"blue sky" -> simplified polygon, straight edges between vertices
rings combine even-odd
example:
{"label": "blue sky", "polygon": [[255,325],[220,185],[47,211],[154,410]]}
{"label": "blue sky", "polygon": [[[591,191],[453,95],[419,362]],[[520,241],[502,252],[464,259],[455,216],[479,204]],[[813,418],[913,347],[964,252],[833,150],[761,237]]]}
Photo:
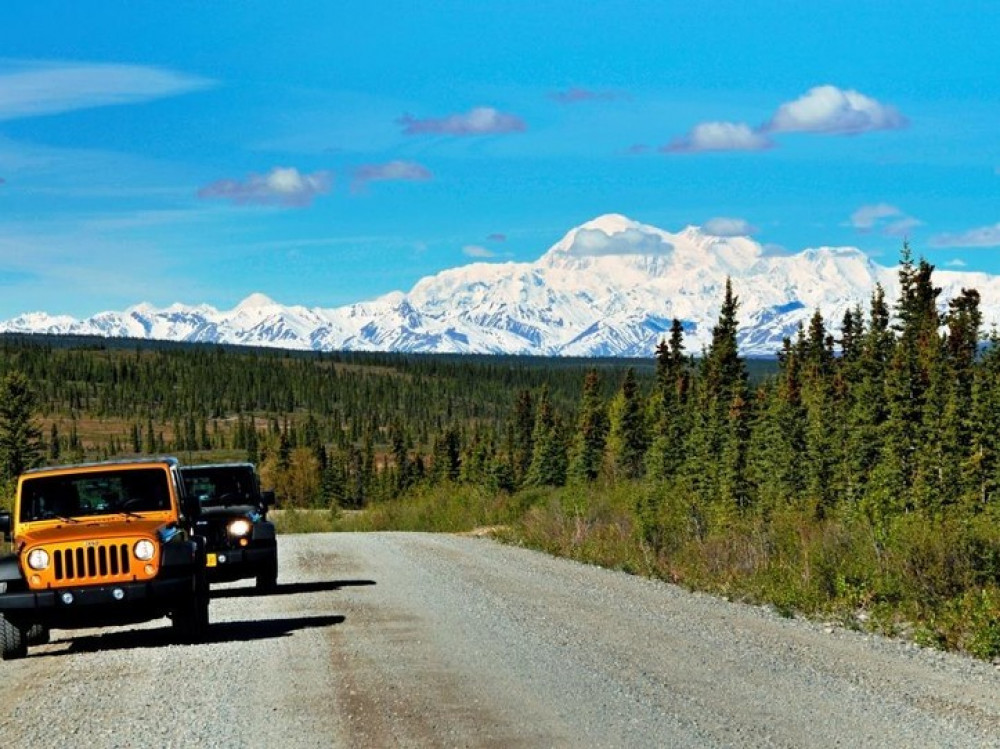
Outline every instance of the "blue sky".
{"label": "blue sky", "polygon": [[1000,272],[1000,4],[908,2],[465,2],[138,2],[35,0],[5,5],[0,52],[0,318],[35,310],[81,317],[147,300],[161,307],[177,301],[228,308],[256,290],[287,304],[337,306],[410,286],[422,276],[473,261],[533,260],[572,227],[603,213],[618,212],[674,232],[689,224],[708,225],[721,234],[747,231],[775,254],[826,245],[853,245],[893,265],[904,237],[936,266]]}

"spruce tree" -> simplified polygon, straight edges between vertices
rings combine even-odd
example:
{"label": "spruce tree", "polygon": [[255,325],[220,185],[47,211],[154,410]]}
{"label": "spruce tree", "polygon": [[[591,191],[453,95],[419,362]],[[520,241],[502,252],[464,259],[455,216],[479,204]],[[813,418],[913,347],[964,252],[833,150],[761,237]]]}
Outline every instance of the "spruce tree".
{"label": "spruce tree", "polygon": [[658,396],[654,401],[653,433],[652,440],[645,459],[647,476],[655,480],[668,479],[675,474],[685,459],[690,420],[688,397],[691,385],[689,364],[684,354],[683,329],[681,322],[676,318],[672,321],[669,347],[663,342],[658,350],[657,372]]}
{"label": "spruce tree", "polygon": [[51,462],[56,462],[60,459],[61,450],[60,439],[57,425],[54,421],[51,426],[48,453],[48,457]]}
{"label": "spruce tree", "polygon": [[607,415],[600,393],[600,378],[595,368],[587,371],[584,381],[583,390],[577,421],[577,427],[570,450],[568,474],[571,479],[578,482],[589,482],[595,480],[600,473],[608,428]]}
{"label": "spruce tree", "polygon": [[432,453],[431,480],[437,483],[446,481],[455,482],[459,478],[461,466],[461,457],[460,436],[457,427],[453,425],[445,429],[435,440]]}
{"label": "spruce tree", "polygon": [[629,367],[625,373],[620,390],[609,413],[609,431],[607,446],[613,475],[629,479],[639,478],[643,474],[645,453],[647,448],[647,437],[642,400],[635,374],[634,368]]}
{"label": "spruce tree", "polygon": [[733,290],[731,280],[727,278],[724,298],[717,324],[713,328],[711,345],[702,359],[698,387],[698,401],[690,435],[690,442],[693,454],[686,466],[687,480],[703,501],[729,500],[729,509],[746,504],[746,475],[739,475],[745,468],[751,414],[747,388],[747,374],[744,362],[739,355],[737,342],[739,301]]}
{"label": "spruce tree", "polygon": [[533,401],[529,390],[525,389],[518,394],[515,406],[514,446],[513,461],[516,479],[519,483],[523,482],[530,466],[534,452],[533,436],[536,420]]}
{"label": "spruce tree", "polygon": [[24,471],[40,464],[44,449],[40,430],[34,419],[36,397],[27,377],[23,372],[15,370],[8,373],[0,383],[0,479],[7,481],[15,479]]}
{"label": "spruce tree", "polygon": [[530,464],[523,483],[529,486],[562,486],[566,482],[567,456],[560,424],[550,401],[548,386],[544,384],[538,398],[534,428],[532,432],[533,453]]}

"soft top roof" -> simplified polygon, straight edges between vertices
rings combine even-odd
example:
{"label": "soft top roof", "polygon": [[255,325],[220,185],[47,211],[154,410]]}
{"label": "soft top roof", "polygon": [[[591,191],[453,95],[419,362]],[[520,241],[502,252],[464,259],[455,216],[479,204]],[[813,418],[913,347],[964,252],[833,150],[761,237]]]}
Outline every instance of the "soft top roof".
{"label": "soft top roof", "polygon": [[44,466],[25,470],[22,475],[29,475],[82,470],[87,471],[105,469],[113,469],[117,467],[128,468],[147,466],[159,466],[166,465],[172,467],[179,467],[178,458],[171,456],[117,459],[97,462]]}
{"label": "soft top roof", "polygon": [[255,465],[249,462],[231,462],[225,463],[202,464],[182,466],[180,468],[181,472],[191,472],[204,469],[209,470],[235,468],[248,468],[253,471],[257,471]]}

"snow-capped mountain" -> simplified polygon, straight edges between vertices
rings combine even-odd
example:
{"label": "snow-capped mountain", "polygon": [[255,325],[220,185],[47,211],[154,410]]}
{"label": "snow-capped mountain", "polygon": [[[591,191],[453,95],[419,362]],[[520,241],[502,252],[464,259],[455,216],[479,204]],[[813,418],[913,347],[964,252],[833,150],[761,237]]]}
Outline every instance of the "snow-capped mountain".
{"label": "snow-capped mountain", "polygon": [[[687,351],[697,352],[707,345],[718,316],[728,276],[740,301],[740,345],[746,355],[772,355],[817,308],[832,326],[838,325],[846,311],[859,304],[866,310],[875,283],[881,283],[892,300],[898,287],[896,269],[878,265],[856,248],[821,247],[786,256],[771,256],[749,237],[718,237],[692,226],[674,234],[610,213],[571,230],[536,261],[528,263],[473,263],[421,279],[409,293],[394,292],[370,301],[330,309],[280,305],[262,294],[253,294],[231,310],[176,304],[162,310],[142,303],[120,312],[104,312],[84,320],[35,312],[0,323],[0,332],[53,333],[241,344],[295,349],[524,354],[575,356],[651,356],[675,317],[685,323]],[[1000,323],[1000,276],[938,270],[934,278],[942,288],[942,305],[966,286],[980,290],[986,325]]]}

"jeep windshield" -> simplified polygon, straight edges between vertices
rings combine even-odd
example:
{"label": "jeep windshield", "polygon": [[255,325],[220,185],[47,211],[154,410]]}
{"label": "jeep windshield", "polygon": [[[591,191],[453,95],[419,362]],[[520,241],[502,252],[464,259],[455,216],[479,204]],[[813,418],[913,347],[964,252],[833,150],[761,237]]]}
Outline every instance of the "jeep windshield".
{"label": "jeep windshield", "polygon": [[22,483],[19,521],[23,523],[51,519],[71,520],[91,516],[121,513],[127,515],[135,515],[143,512],[169,510],[171,506],[167,472],[161,468],[142,468],[138,469],[114,469],[96,472],[91,471],[69,474],[43,475],[24,478]]}
{"label": "jeep windshield", "polygon": [[198,497],[203,506],[254,505],[259,504],[259,498],[254,473],[250,467],[242,466],[224,467],[183,467],[181,471],[188,494]]}

